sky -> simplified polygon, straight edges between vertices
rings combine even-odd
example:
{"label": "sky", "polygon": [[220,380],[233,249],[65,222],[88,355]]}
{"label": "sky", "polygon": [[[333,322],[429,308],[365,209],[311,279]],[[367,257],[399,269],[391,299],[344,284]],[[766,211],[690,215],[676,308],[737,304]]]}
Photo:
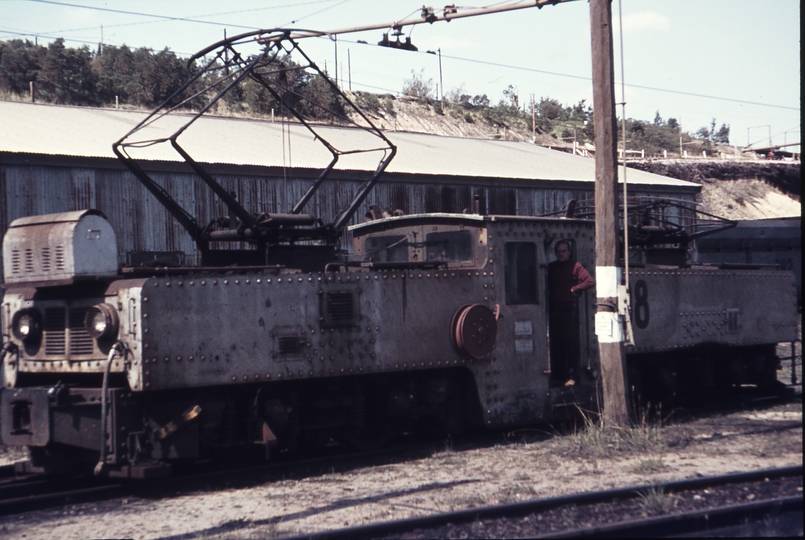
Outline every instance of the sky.
{"label": "sky", "polygon": [[[613,0],[616,88],[616,102],[626,101],[625,117],[651,121],[658,111],[662,119],[677,118],[684,131],[693,133],[702,127],[730,125],[730,143],[743,146],[800,142],[800,9],[798,0]],[[486,94],[493,104],[505,98],[502,91],[511,86],[517,91],[521,105],[548,96],[569,107],[583,99],[592,104],[589,4],[584,0],[406,28],[406,33],[420,52],[377,47],[382,30],[340,35],[337,44],[327,37],[302,40],[302,49],[334,77],[337,63],[339,80],[346,89],[397,94],[413,73],[439,86],[440,93]],[[99,44],[172,50],[184,58],[225,37],[262,28],[301,28],[325,31],[398,21],[420,13],[423,0],[232,0],[228,2],[197,0],[0,0],[0,40],[27,39],[45,44],[61,36],[68,46],[97,48]],[[623,43],[625,101],[621,96],[621,34]],[[518,3],[513,0],[493,1],[486,5]],[[441,51],[441,76],[439,57],[428,51]]]}

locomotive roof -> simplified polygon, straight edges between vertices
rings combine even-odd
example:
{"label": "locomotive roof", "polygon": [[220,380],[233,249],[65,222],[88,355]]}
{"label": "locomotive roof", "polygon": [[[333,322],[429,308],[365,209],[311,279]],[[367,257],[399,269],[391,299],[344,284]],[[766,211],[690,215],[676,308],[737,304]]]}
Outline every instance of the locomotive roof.
{"label": "locomotive roof", "polygon": [[87,215],[96,215],[107,218],[101,211],[93,209],[85,209],[76,211],[48,214],[28,216],[16,219],[9,226],[9,228],[24,227],[24,226],[46,224],[70,222],[75,222]]}
{"label": "locomotive roof", "polygon": [[[580,182],[592,185],[594,181],[594,160],[572,155],[523,142],[450,137],[408,132],[385,132],[399,150],[386,171],[390,173],[447,177]],[[112,144],[147,116],[145,111],[90,108],[0,101],[0,114],[5,128],[0,132],[0,154],[27,154],[92,158],[114,158]],[[314,170],[325,167],[331,156],[300,124],[226,117],[202,117],[179,138],[186,150],[201,162],[242,166],[289,167]],[[630,168],[628,178],[629,184],[667,188],[687,192],[699,192],[700,185]],[[341,147],[365,145],[368,136],[363,130],[333,126],[321,126],[316,129],[328,140]],[[343,155],[335,168],[342,171],[375,171],[378,156],[367,154]],[[181,158],[165,144],[148,149],[141,157],[154,162],[181,162]],[[179,125],[188,119],[178,114],[172,121]],[[165,136],[167,132],[154,128],[154,137]]]}
{"label": "locomotive roof", "polygon": [[427,213],[388,217],[369,221],[348,227],[355,237],[379,231],[424,224],[444,224],[463,225],[475,227],[480,227],[492,222],[556,222],[584,224],[591,228],[595,224],[589,220],[572,219],[552,217],[489,215],[443,213]]}

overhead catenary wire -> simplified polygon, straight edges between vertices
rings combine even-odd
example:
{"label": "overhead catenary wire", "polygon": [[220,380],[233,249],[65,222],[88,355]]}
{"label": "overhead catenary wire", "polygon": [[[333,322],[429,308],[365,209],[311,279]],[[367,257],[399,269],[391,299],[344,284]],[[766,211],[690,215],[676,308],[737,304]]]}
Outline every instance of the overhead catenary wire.
{"label": "overhead catenary wire", "polygon": [[[128,11],[96,6],[89,6],[54,0],[28,0],[33,2],[124,14],[156,18],[162,20],[206,24],[254,30],[258,27],[202,20],[201,17],[216,16],[280,7],[275,6],[250,10],[240,10],[188,17],[175,17],[144,12]],[[480,7],[461,7],[457,8],[453,5],[432,11],[437,20],[447,21],[457,18],[472,16],[486,10],[491,13],[534,6],[540,7],[554,3],[550,0],[531,0],[530,2],[506,0]],[[628,87],[638,89],[717,100],[734,103],[798,111],[800,107],[766,103],[729,97],[711,95],[630,83]],[[581,80],[590,81],[590,77],[545,70],[444,54],[445,59],[471,62],[477,64]],[[324,32],[313,32],[300,37],[323,37],[327,39],[334,34],[372,29],[387,25],[374,25],[365,27]],[[409,15],[406,19],[396,21],[390,25],[412,26],[430,20],[413,18]],[[49,39],[57,39],[44,33],[5,31],[0,32],[23,36],[38,36]],[[323,11],[344,3],[345,0],[333,5],[290,22],[293,23]],[[324,3],[337,0],[317,0],[296,5],[306,5]],[[64,39],[85,44],[97,44],[92,40]],[[341,39],[342,42],[369,45],[364,42]],[[451,10],[466,9],[467,13],[452,13]],[[358,81],[353,81],[357,84],[371,89],[371,85],[364,85]],[[192,56],[190,53],[176,53],[185,56]],[[576,0],[557,0],[561,3]],[[441,19],[436,16],[436,12],[441,13]],[[423,14],[430,8],[423,7]]]}

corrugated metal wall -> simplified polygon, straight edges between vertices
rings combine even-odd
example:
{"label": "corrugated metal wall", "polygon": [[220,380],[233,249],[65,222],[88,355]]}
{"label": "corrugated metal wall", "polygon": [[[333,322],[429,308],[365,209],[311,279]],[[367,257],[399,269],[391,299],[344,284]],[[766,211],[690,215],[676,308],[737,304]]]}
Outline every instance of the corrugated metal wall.
{"label": "corrugated metal wall", "polygon": [[[126,170],[110,168],[0,164],[0,228],[3,235],[10,221],[26,216],[91,208],[101,210],[109,219],[118,237],[120,264],[126,260],[126,253],[141,251],[184,251],[190,264],[197,260],[194,244],[184,230],[142,185]],[[563,187],[552,188],[523,181],[522,186],[512,187],[512,183],[497,185],[497,181],[457,182],[451,178],[402,180],[397,178],[378,183],[352,221],[362,223],[368,204],[409,213],[428,212],[458,212],[474,208],[474,197],[478,196],[482,211],[494,214],[540,215],[560,210],[568,200],[592,197],[592,185],[587,189]],[[286,177],[279,170],[276,175],[230,174],[214,175],[224,188],[234,193],[243,206],[253,212],[288,212],[313,181],[310,177]],[[204,183],[190,173],[164,171],[151,174],[202,226],[215,217],[227,215],[227,210]],[[327,181],[304,210],[329,222],[341,210],[347,207],[365,178]],[[681,194],[673,188],[664,193],[652,188],[651,195],[694,200],[694,194]]]}

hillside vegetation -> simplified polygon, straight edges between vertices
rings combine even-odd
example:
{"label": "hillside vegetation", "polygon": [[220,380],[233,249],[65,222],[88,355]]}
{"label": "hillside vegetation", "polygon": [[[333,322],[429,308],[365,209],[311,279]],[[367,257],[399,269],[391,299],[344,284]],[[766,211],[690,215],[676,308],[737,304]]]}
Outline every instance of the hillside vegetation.
{"label": "hillside vegetation", "polygon": [[[157,52],[144,48],[104,46],[97,49],[69,48],[59,39],[45,46],[22,40],[0,41],[0,99],[25,100],[83,106],[154,109],[180,88],[199,68],[197,63],[188,64],[167,48]],[[524,141],[583,154],[594,150],[593,108],[583,100],[565,106],[556,99],[545,96],[525,105],[512,85],[502,91],[502,98],[496,104],[486,95],[466,95],[461,87],[446,93],[441,100],[435,99],[434,84],[413,71],[398,95],[346,91],[349,97],[380,129],[428,133],[451,136]],[[703,184],[703,200],[714,209],[718,207],[731,217],[748,218],[800,214],[800,163],[738,164],[733,159],[714,162],[680,160],[669,163],[630,161],[632,167]],[[285,68],[268,75],[276,83],[277,95],[273,95],[260,85],[248,79],[224,96],[211,111],[215,114],[259,118],[291,118],[288,106],[314,121],[337,123],[350,116],[353,121],[362,121],[322,76],[303,70],[288,56],[277,60]],[[718,129],[716,120],[694,132],[684,132],[675,118],[664,119],[658,111],[652,121],[627,119],[625,123],[628,157],[675,159],[687,155],[699,158],[735,157],[736,148],[729,146],[730,127],[723,123]],[[185,91],[205,97],[200,89],[229,75],[212,69]],[[623,125],[618,121],[619,141]],[[189,100],[189,108],[200,100]]]}
{"label": "hillside vegetation", "polygon": [[[70,105],[154,109],[181,87],[200,66],[195,62],[188,64],[167,48],[159,51],[142,48],[106,46],[93,50],[86,46],[79,48],[67,48],[61,38],[45,46],[22,40],[0,41],[0,98],[21,100],[28,99],[44,102]],[[405,80],[399,96],[357,92],[351,95],[359,107],[376,118],[383,128],[452,135],[532,141],[542,145],[572,148],[574,142],[580,147],[594,144],[592,107],[583,100],[568,106],[551,97],[541,97],[533,103],[524,103],[512,86],[502,90],[502,98],[496,104],[486,95],[466,95],[461,88],[450,91],[440,100],[434,99],[433,83],[413,71],[411,78]],[[304,70],[290,69],[298,67],[289,56],[277,60],[285,68],[271,75],[280,81],[278,98],[253,81],[247,80],[227,94],[216,106],[214,113],[254,117],[269,116],[290,116],[286,107],[293,107],[306,117],[319,121],[338,122],[349,110],[322,77]],[[652,121],[626,120],[627,150],[641,151],[647,156],[679,156],[681,148],[692,154],[732,150],[715,146],[729,143],[729,126],[723,124],[717,130],[715,121],[693,133],[683,133],[676,118],[664,119],[658,111]],[[225,74],[209,71],[195,86],[188,89],[188,95]]]}

